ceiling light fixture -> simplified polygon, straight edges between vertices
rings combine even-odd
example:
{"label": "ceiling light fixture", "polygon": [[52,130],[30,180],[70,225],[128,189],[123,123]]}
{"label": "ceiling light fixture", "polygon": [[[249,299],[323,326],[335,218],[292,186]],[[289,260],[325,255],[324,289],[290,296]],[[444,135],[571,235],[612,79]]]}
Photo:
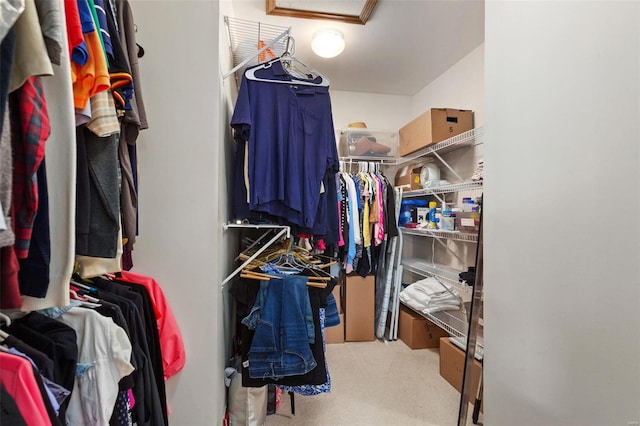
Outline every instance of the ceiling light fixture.
{"label": "ceiling light fixture", "polygon": [[319,56],[326,58],[331,58],[341,54],[345,47],[345,41],[342,32],[335,29],[324,29],[315,33],[312,38],[312,42],[311,46],[313,51]]}

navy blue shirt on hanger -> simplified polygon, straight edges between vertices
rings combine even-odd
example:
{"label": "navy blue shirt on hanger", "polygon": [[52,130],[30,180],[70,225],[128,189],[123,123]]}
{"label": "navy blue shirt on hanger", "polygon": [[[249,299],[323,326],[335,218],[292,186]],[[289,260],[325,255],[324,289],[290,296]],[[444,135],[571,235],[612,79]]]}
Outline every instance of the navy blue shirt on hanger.
{"label": "navy blue shirt on hanger", "polygon": [[[336,173],[339,166],[328,87],[258,81],[248,79],[243,75],[235,110],[231,122],[239,137],[248,142],[249,210],[263,212],[284,218],[290,222],[305,228],[314,228],[319,207],[321,192],[328,190],[322,182],[326,172]],[[280,61],[274,61],[270,67],[257,70],[254,74],[259,78],[291,82],[292,78],[284,69]]]}

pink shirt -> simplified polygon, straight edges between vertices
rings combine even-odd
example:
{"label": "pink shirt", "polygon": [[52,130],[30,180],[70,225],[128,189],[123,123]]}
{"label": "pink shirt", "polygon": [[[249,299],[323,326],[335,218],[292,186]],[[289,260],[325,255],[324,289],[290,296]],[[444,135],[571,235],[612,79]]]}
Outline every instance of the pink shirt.
{"label": "pink shirt", "polygon": [[161,287],[154,278],[126,271],[121,271],[121,280],[142,285],[148,290],[154,306],[158,329],[163,362],[165,380],[176,374],[184,367],[186,356],[182,336],[176,320],[168,303]]}
{"label": "pink shirt", "polygon": [[27,425],[39,426],[52,425],[45,407],[42,395],[36,381],[32,365],[28,360],[18,356],[0,352],[0,381],[7,391],[13,398],[19,410]]}

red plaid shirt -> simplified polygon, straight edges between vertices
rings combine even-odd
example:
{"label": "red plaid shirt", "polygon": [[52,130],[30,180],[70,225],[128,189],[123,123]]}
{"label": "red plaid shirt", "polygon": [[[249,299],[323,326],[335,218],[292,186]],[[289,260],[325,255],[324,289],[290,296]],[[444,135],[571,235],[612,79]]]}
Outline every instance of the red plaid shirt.
{"label": "red plaid shirt", "polygon": [[12,128],[15,132],[12,136],[13,158],[13,168],[12,206],[14,214],[13,222],[15,237],[15,250],[18,258],[26,258],[28,254],[34,218],[38,208],[38,190],[36,173],[44,157],[45,149],[45,143],[50,134],[50,124],[41,81],[39,77],[34,76],[27,79],[23,86],[10,95]]}

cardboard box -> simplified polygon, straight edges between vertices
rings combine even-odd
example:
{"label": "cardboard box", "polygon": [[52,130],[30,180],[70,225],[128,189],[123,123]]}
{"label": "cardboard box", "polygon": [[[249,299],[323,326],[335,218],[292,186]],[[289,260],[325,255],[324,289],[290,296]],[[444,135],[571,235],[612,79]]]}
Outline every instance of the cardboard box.
{"label": "cardboard box", "polygon": [[335,299],[338,311],[338,314],[342,314],[344,313],[341,294],[342,286],[338,284],[339,285],[336,285],[332,291],[332,293]]}
{"label": "cardboard box", "polygon": [[364,278],[356,275],[346,277],[344,293],[345,341],[370,341],[374,340],[374,310],[375,306],[374,293],[375,287],[374,276],[368,276]]}
{"label": "cardboard box", "polygon": [[422,166],[411,165],[413,166],[407,166],[400,169],[397,171],[395,179],[395,186],[405,186],[411,190],[417,190],[422,189],[420,178],[422,169]]}
{"label": "cardboard box", "polygon": [[422,316],[401,305],[399,315],[398,337],[408,346],[412,349],[416,349],[435,348],[439,347],[441,337],[448,337],[448,333]]}
{"label": "cardboard box", "polygon": [[329,344],[340,343],[344,343],[345,339],[345,331],[344,318],[344,314],[339,314],[340,324],[332,327],[328,327],[324,329],[325,339],[325,343]]}
{"label": "cardboard box", "polygon": [[[440,339],[440,375],[445,379],[461,393],[464,369],[465,355],[463,351],[450,342],[448,338],[444,337]],[[471,375],[472,384],[471,387],[470,401],[473,403],[476,397],[480,376],[482,373],[482,367],[481,363],[474,359],[473,367]]]}
{"label": "cardboard box", "polygon": [[420,149],[447,139],[469,130],[473,129],[473,112],[469,110],[462,110],[446,108],[434,108],[427,111],[410,122],[399,130],[399,145],[398,152],[400,156],[405,156]]}

